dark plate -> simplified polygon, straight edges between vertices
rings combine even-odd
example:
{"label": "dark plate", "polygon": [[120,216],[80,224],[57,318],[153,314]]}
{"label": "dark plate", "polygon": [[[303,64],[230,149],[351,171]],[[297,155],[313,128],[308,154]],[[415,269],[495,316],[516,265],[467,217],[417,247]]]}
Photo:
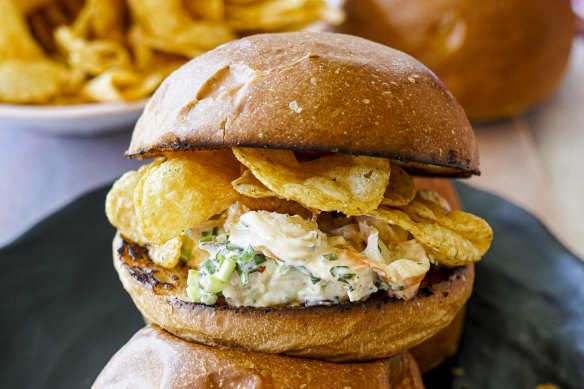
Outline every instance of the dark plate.
{"label": "dark plate", "polygon": [[[104,216],[104,199],[108,189],[104,188],[83,197],[38,225],[14,243],[0,251],[0,386],[8,388],[73,388],[88,387],[108,360],[144,322],[123,289],[111,264],[111,241],[114,231]],[[477,268],[475,291],[469,303],[466,327],[458,355],[424,378],[429,388],[532,388],[538,384],[550,382],[564,388],[582,388],[584,381],[584,264],[556,241],[539,221],[524,211],[497,197],[457,184],[461,199],[466,209],[487,219],[495,231],[495,240],[492,248]]]}

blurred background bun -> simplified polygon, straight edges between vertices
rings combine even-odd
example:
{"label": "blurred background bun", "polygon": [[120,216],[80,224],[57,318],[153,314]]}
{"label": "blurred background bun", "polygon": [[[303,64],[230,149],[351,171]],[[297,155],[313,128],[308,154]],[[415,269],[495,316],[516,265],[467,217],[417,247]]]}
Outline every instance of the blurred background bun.
{"label": "blurred background bun", "polygon": [[562,80],[570,53],[571,43],[575,30],[575,21],[569,0],[499,0],[481,1],[459,0],[346,0],[345,5],[347,16],[346,23],[337,29],[342,32],[361,36],[409,53],[436,72],[466,111],[470,118],[478,120],[489,120],[507,117],[523,112],[551,96]]}

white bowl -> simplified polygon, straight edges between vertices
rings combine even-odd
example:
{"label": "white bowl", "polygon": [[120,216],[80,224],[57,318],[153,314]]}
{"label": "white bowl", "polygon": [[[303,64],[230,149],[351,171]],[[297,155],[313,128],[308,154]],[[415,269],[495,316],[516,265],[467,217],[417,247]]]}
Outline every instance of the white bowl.
{"label": "white bowl", "polygon": [[147,101],[147,99],[128,103],[124,102],[97,103],[61,106],[35,106],[0,104],[0,131],[7,130],[30,130],[59,135],[91,135],[131,129],[142,112]]}

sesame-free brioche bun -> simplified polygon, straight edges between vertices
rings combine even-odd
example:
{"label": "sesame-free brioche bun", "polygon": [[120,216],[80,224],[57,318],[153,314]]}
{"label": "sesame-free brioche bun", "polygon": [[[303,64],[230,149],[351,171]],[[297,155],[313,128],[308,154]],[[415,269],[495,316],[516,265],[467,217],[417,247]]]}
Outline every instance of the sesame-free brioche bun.
{"label": "sesame-free brioche bun", "polygon": [[448,358],[456,354],[461,336],[464,328],[465,314],[465,310],[463,307],[449,325],[433,336],[420,344],[412,348],[408,351],[415,359],[422,373],[425,373],[438,366]]}
{"label": "sesame-free brioche bun", "polygon": [[167,78],[149,101],[135,128],[127,155],[147,157],[166,152],[238,146],[276,148],[300,151],[337,152],[385,157],[404,162],[407,170],[424,175],[467,176],[478,173],[478,151],[473,131],[463,110],[437,77],[422,64],[404,53],[360,38],[341,34],[300,32],[258,35],[227,43],[192,60]]}
{"label": "sesame-free brioche bun", "polygon": [[502,118],[521,113],[548,98],[558,87],[566,69],[575,28],[575,20],[569,0],[500,0],[478,1],[456,0],[346,0],[345,5],[347,16],[345,24],[339,27],[338,31],[361,36],[403,51],[415,57],[435,72],[444,82],[472,119],[487,120]]}
{"label": "sesame-free brioche bun", "polygon": [[221,305],[210,306],[192,302],[186,295],[186,270],[178,267],[171,270],[160,267],[149,260],[145,249],[124,239],[118,234],[114,240],[114,264],[124,287],[145,319],[186,340],[208,345],[256,352],[280,354],[333,361],[350,361],[369,360],[397,355],[433,336],[449,324],[461,309],[471,294],[474,278],[474,264],[452,269],[434,268],[428,273],[416,297],[408,301],[379,296],[375,296],[364,302],[349,303],[329,306],[256,308]]}
{"label": "sesame-free brioche bun", "polygon": [[334,363],[258,353],[253,353],[201,345],[180,339],[154,325],[149,325],[136,333],[112,358],[99,375],[93,385],[93,389],[104,388],[154,387],[163,388],[210,388],[227,387],[252,388],[381,388],[420,389],[424,387],[415,361],[409,354],[404,353],[391,358],[365,363]]}

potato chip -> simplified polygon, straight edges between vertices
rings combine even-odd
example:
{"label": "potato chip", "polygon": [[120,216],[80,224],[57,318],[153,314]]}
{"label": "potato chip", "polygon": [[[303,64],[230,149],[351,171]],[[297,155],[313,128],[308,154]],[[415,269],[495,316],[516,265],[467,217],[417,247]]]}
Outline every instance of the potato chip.
{"label": "potato chip", "polygon": [[148,253],[153,262],[165,268],[171,269],[175,267],[178,263],[180,259],[181,255],[181,251],[183,243],[183,235],[180,235],[160,245],[152,244],[148,246]]}
{"label": "potato chip", "polygon": [[480,260],[490,246],[492,239],[492,231],[489,225],[482,219],[461,211],[452,211],[437,219],[436,223],[422,222],[416,222],[407,214],[401,210],[385,208],[381,208],[371,212],[370,215],[391,224],[396,225],[410,232],[416,241],[426,248],[428,255],[440,264],[451,267],[460,266]]}
{"label": "potato chip", "polygon": [[[0,3],[0,15],[2,15],[2,21],[0,24],[0,62],[7,59],[36,60],[42,58],[43,54],[41,48],[33,38],[30,32],[23,16],[13,0],[2,0]],[[27,93],[24,91],[14,91],[22,94]]]}
{"label": "potato chip", "polygon": [[26,0],[24,2],[18,1],[25,14],[32,33],[45,52],[51,55],[57,52],[57,48],[53,33],[55,29],[62,25],[70,25],[74,23],[84,5],[85,0],[49,0],[29,1],[27,6]]}
{"label": "potato chip", "polygon": [[184,56],[160,51],[151,47],[142,35],[142,30],[136,26],[129,29],[128,40],[133,54],[134,62],[136,69],[153,73],[157,72],[167,75],[185,63],[186,57]]}
{"label": "potato chip", "polygon": [[126,0],[87,0],[81,14],[77,19],[72,27],[75,34],[81,37],[87,38],[112,40],[120,42],[124,41],[127,11]]}
{"label": "potato chip", "polygon": [[215,149],[211,150],[186,151],[176,152],[170,152],[163,155],[171,159],[176,158],[194,159],[202,161],[213,169],[217,170],[236,177],[240,175],[241,165],[232,153],[230,149]]}
{"label": "potato chip", "polygon": [[37,9],[42,7],[51,2],[53,0],[18,0],[14,5],[18,6],[24,15],[28,15],[29,13],[33,12]]}
{"label": "potato chip", "polygon": [[110,70],[103,73],[87,82],[82,91],[85,96],[95,101],[126,101],[134,100],[147,95],[154,91],[166,74],[156,73],[145,75],[133,71],[125,70]]}
{"label": "potato chip", "polygon": [[290,201],[276,197],[262,198],[254,198],[242,196],[237,200],[251,210],[263,210],[265,211],[291,215],[291,216],[298,215],[305,219],[309,219],[313,216],[313,212],[294,201]]}
{"label": "potato chip", "polygon": [[[437,220],[437,215],[431,207],[428,207],[428,205],[421,201],[414,200],[405,206],[401,207],[395,207],[401,210],[407,214],[416,222],[424,222],[435,223]],[[441,216],[445,213],[438,213],[438,216]]]}
{"label": "potato chip", "polygon": [[34,62],[24,61],[20,59],[6,59],[0,62],[0,101],[12,103],[43,103],[48,101],[56,95],[68,82],[68,73],[65,67],[55,62],[47,60],[40,59]]}
{"label": "potato chip", "polygon": [[133,198],[135,189],[139,181],[149,169],[160,163],[156,161],[148,165],[143,166],[137,171],[130,171],[126,173],[116,181],[106,197],[106,214],[111,224],[125,237],[141,245],[147,244],[147,240],[142,231],[135,211]]}
{"label": "potato chip", "polygon": [[187,8],[195,18],[200,18],[211,21],[215,21],[215,22],[223,20],[224,16],[225,8],[224,0],[189,0],[184,2]]}
{"label": "potato chip", "polygon": [[68,16],[73,19],[77,18],[77,17],[81,10],[86,4],[87,0],[42,0],[45,4],[55,4],[59,5]]}
{"label": "potato chip", "polygon": [[170,159],[151,169],[140,179],[134,192],[134,204],[142,230],[148,241],[157,244],[161,244],[177,236],[184,230],[205,221],[229,207],[239,196],[231,185],[232,181],[239,176],[239,166],[225,163],[231,158],[228,150],[221,151],[183,153],[177,158]]}
{"label": "potato chip", "polygon": [[263,185],[260,181],[256,179],[250,171],[246,169],[238,179],[232,182],[232,185],[237,192],[243,195],[238,201],[252,210],[265,210],[270,212],[274,212],[292,215],[299,215],[306,219],[312,217],[313,212],[294,201],[290,201],[277,197],[276,193],[271,191]]}
{"label": "potato chip", "polygon": [[98,75],[108,70],[113,69],[129,68],[131,63],[129,54],[126,48],[119,42],[108,40],[97,40],[89,41],[79,37],[74,34],[71,28],[63,26],[56,29],[55,34],[56,41],[59,46],[66,55],[69,65],[89,75]]}
{"label": "potato chip", "polygon": [[[441,195],[436,191],[424,189],[425,190],[418,190],[416,194],[419,200],[433,203],[441,208],[444,212],[450,211],[452,208],[448,201]],[[428,204],[430,203],[425,203]]]}
{"label": "potato chip", "polygon": [[[38,67],[25,67],[25,73],[2,87],[3,93],[14,94],[0,100],[15,103],[69,104],[97,101],[118,101],[137,100],[149,96],[166,76],[190,59],[227,42],[255,32],[297,29],[317,19],[326,19],[328,13],[321,11],[334,8],[327,6],[325,0],[298,0],[292,1],[268,0],[60,0],[0,0],[0,14],[3,18],[0,28],[0,63],[7,59],[35,62],[39,60],[52,61],[63,66],[71,73],[59,88],[53,73],[49,72],[50,80],[42,80],[37,90],[23,91],[23,87],[31,89],[38,77]],[[3,76],[13,74],[10,66]]]}
{"label": "potato chip", "polygon": [[299,28],[299,26],[306,25],[321,18],[326,9],[326,3],[319,0],[302,0],[292,1],[266,0],[258,2],[235,2],[231,1],[227,2],[225,9],[225,13],[227,21],[236,31],[245,32],[272,31],[282,30],[293,27]]}
{"label": "potato chip", "polygon": [[493,233],[491,228],[485,220],[475,215],[458,210],[452,210],[445,215],[447,216],[438,218],[436,223],[457,233],[475,242],[483,242],[479,247],[484,248],[483,254],[487,250],[492,240]]}
{"label": "potato chip", "polygon": [[192,57],[214,48],[221,44],[237,38],[226,23],[191,19],[183,6],[182,0],[129,0],[129,5],[137,24],[141,38],[148,46],[161,51]]}
{"label": "potato chip", "polygon": [[59,27],[55,32],[55,38],[57,43],[61,49],[67,56],[67,60],[72,67],[92,76],[98,75],[111,69],[130,68],[130,56],[126,48],[118,42],[105,40],[97,40],[89,41],[75,36],[70,28],[66,27]]}
{"label": "potato chip", "polygon": [[415,221],[424,221],[437,224],[454,231],[470,239],[479,241],[490,240],[492,237],[492,232],[484,220],[474,215],[458,210],[451,210],[448,202],[436,192],[429,190],[418,191],[415,199],[411,203],[404,207],[398,207]]}
{"label": "potato chip", "polygon": [[251,172],[252,171],[246,169],[239,178],[233,181],[232,185],[237,192],[247,197],[256,198],[277,197],[277,194],[271,191],[256,178]]}
{"label": "potato chip", "polygon": [[[98,39],[105,39],[123,42],[125,34],[127,9],[125,0],[87,0],[83,1],[81,9],[77,11],[76,17],[73,23],[66,22],[55,20],[55,16],[47,15],[55,26],[67,27],[75,37],[89,40]],[[75,8],[70,10],[60,10],[59,5],[66,5],[62,0],[53,4],[53,7],[47,7],[45,11],[47,14],[51,11],[63,12],[67,14],[75,12],[79,5],[74,3],[68,5],[68,8]]]}
{"label": "potato chip", "polygon": [[413,179],[400,167],[398,165],[391,163],[391,172],[389,182],[383,197],[381,204],[389,206],[405,206],[415,197],[416,191]]}
{"label": "potato chip", "polygon": [[38,43],[41,47],[47,51],[51,52],[56,50],[56,47],[53,35],[53,31],[54,27],[46,20],[41,12],[36,12],[29,17],[28,21],[31,32],[35,37]]}
{"label": "potato chip", "polygon": [[298,162],[293,152],[289,150],[273,150],[245,148],[234,148],[233,151],[238,160],[247,167],[258,180],[281,198],[296,201],[306,207],[323,211],[338,211],[350,215],[361,215],[377,208],[381,201],[389,180],[390,166],[389,160],[381,158],[336,154],[305,162]]}

